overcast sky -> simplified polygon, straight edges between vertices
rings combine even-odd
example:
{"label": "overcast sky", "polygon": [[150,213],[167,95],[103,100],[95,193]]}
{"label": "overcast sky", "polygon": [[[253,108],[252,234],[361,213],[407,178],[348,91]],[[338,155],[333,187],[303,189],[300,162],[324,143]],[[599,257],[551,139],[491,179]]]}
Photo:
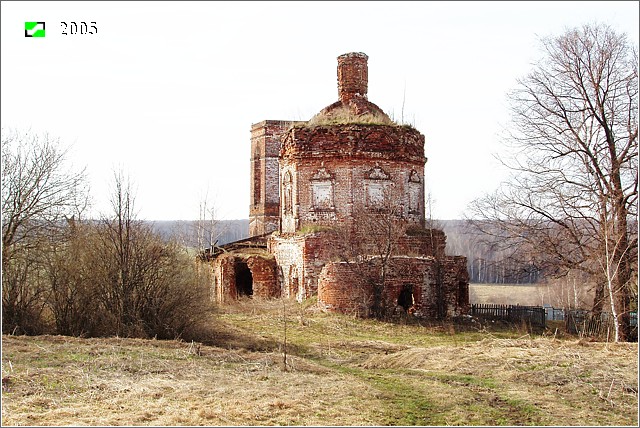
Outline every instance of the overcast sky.
{"label": "overcast sky", "polygon": [[[433,217],[440,219],[461,218],[469,201],[495,188],[504,176],[492,154],[501,151],[497,136],[507,121],[506,94],[540,56],[539,39],[588,23],[606,23],[638,45],[639,2],[617,2],[233,2],[1,2],[1,127],[46,131],[71,146],[69,157],[75,167],[87,167],[96,214],[108,212],[108,199],[114,170],[122,169],[133,181],[140,218],[151,220],[198,219],[198,206],[207,193],[221,219],[249,218],[250,125],[263,120],[306,120],[337,99],[336,57],[347,52],[365,52],[369,57],[369,98],[393,118],[413,124],[426,137],[426,185],[434,200]],[[62,35],[62,22],[96,22],[97,34]],[[46,22],[45,38],[23,36],[25,21]]]}

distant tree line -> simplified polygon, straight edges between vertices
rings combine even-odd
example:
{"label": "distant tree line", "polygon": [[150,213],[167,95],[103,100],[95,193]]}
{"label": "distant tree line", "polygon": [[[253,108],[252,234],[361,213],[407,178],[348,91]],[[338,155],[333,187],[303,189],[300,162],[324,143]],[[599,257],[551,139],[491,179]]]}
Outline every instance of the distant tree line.
{"label": "distant tree line", "polygon": [[[471,283],[518,284],[534,284],[544,280],[544,272],[534,264],[525,262],[506,251],[495,248],[484,237],[476,236],[475,231],[471,230],[465,220],[438,220],[433,222],[433,227],[441,229],[447,234],[447,254],[454,255],[462,255],[467,257],[468,270]],[[187,247],[195,249],[199,248],[198,233],[198,220],[191,221],[180,220],[176,221],[159,221],[145,222],[166,241],[172,240],[182,243]],[[237,220],[216,220],[216,245],[222,245],[249,237],[247,218]]]}
{"label": "distant tree line", "polygon": [[203,242],[200,231],[202,227],[202,222],[198,220],[176,220],[154,221],[148,222],[151,227],[162,237],[167,240],[176,240],[187,247],[201,250],[213,243],[216,245],[222,245],[249,237],[249,219],[239,219],[237,220],[221,220],[207,221],[208,225],[213,224],[213,228],[208,228],[204,231],[208,236],[208,242]]}
{"label": "distant tree line", "polygon": [[445,232],[447,237],[446,246],[447,254],[467,256],[467,267],[471,283],[512,284],[535,284],[545,280],[545,271],[534,263],[532,257],[522,256],[506,249],[497,247],[497,245],[485,236],[480,235],[470,227],[466,220],[438,220],[436,225]]}
{"label": "distant tree line", "polygon": [[[463,255],[467,257],[468,269],[471,283],[518,284],[535,284],[544,279],[543,271],[531,263],[524,262],[505,251],[494,248],[482,237],[475,236],[465,220],[439,220],[434,222],[434,227],[441,229],[447,234],[447,254],[454,255]],[[180,220],[178,221],[155,221],[146,223],[164,239],[177,241],[190,248],[198,249],[198,220],[189,221]],[[248,218],[237,220],[216,220],[216,245],[222,245],[248,237]]]}

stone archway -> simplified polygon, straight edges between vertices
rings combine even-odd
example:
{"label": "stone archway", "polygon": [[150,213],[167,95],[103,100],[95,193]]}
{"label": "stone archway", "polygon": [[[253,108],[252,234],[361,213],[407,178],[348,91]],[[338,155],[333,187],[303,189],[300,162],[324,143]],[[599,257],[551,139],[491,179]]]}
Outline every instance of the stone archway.
{"label": "stone archway", "polygon": [[237,297],[244,297],[242,296],[251,297],[253,294],[253,275],[246,262],[244,261],[238,261],[235,266],[235,286]]}

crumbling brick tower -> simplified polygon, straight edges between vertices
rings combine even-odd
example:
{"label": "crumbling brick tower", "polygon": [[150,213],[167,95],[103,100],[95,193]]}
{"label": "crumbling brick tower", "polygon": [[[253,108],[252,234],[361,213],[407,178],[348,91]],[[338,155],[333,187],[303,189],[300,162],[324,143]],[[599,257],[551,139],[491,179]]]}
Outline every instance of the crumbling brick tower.
{"label": "crumbling brick tower", "polygon": [[359,298],[355,297],[353,286],[358,280],[346,265],[335,262],[330,235],[320,231],[338,226],[343,230],[354,230],[362,219],[361,213],[374,212],[387,204],[395,205],[394,214],[410,228],[421,230],[422,234],[401,236],[385,287],[385,301],[392,305],[408,297],[400,297],[404,290],[411,290],[409,298],[418,314],[431,317],[439,317],[463,313],[468,305],[468,281],[466,273],[466,260],[462,257],[452,258],[444,255],[445,234],[438,230],[425,230],[424,136],[413,127],[396,124],[376,105],[367,99],[368,81],[367,54],[349,53],[338,57],[338,101],[328,106],[307,122],[294,125],[282,135],[280,154],[280,229],[268,239],[268,249],[275,256],[284,296],[294,296],[301,300],[317,293],[319,304],[329,310],[347,311],[358,310]]}
{"label": "crumbling brick tower", "polygon": [[[216,299],[222,302],[239,296],[292,297],[301,300],[317,294],[319,305],[327,310],[362,313],[363,294],[369,299],[372,291],[366,288],[354,289],[361,279],[346,262],[336,262],[334,231],[346,231],[345,236],[358,229],[362,213],[380,213],[392,204],[394,216],[411,232],[400,235],[383,286],[383,302],[391,309],[410,305],[417,316],[438,318],[465,313],[468,307],[468,278],[465,258],[445,256],[445,235],[441,230],[425,229],[424,136],[413,127],[396,124],[376,105],[368,100],[368,56],[362,53],[348,53],[338,57],[338,101],[326,107],[307,122],[263,121],[253,125],[251,131],[250,239],[228,244],[211,255]],[[373,254],[364,249],[366,258]]]}
{"label": "crumbling brick tower", "polygon": [[279,168],[280,136],[294,123],[289,121],[266,120],[255,124],[251,126],[250,190],[249,233],[251,237],[273,232],[279,228],[279,204],[280,200],[279,181]]}
{"label": "crumbling brick tower", "polygon": [[413,127],[396,125],[379,107],[367,99],[367,56],[362,53],[350,53],[338,57],[338,78],[339,100],[324,109],[307,123],[294,126],[283,135],[280,157],[280,173],[282,186],[281,233],[294,233],[308,226],[350,225],[354,220],[354,213],[373,209],[384,202],[385,194],[394,193],[394,204],[399,205],[398,215],[419,226],[424,226],[425,213],[424,200],[424,136]]}

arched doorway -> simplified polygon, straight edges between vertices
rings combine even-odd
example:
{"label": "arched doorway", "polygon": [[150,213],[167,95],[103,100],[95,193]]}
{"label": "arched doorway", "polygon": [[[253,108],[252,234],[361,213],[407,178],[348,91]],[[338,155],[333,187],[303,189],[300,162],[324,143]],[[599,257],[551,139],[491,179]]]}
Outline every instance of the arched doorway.
{"label": "arched doorway", "polygon": [[400,306],[406,311],[408,311],[414,303],[413,288],[411,284],[405,284],[402,289],[399,295],[397,303],[399,307]]}
{"label": "arched doorway", "polygon": [[245,296],[249,296],[249,297],[253,295],[253,276],[246,262],[242,261],[238,261],[235,266],[235,283],[237,295],[239,297]]}

